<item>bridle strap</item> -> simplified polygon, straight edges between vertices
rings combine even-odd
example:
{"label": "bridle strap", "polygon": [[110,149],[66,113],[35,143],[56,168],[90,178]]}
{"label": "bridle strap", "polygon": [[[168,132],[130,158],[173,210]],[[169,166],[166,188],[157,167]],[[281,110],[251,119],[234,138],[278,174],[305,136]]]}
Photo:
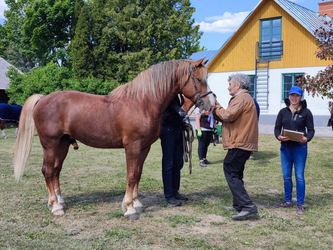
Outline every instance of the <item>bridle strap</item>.
{"label": "bridle strap", "polygon": [[199,94],[196,83],[195,78],[193,74],[193,70],[194,71],[197,69],[192,70],[192,66],[190,62],[189,67],[189,71],[190,73],[188,77],[181,87],[180,91],[181,93],[184,87],[185,87],[188,82],[190,78],[191,77],[193,85],[194,85],[195,90],[197,99],[194,101],[190,100],[196,105],[198,103],[199,105],[203,105],[203,101],[202,98],[208,95],[214,93],[211,91],[209,91],[201,95]]}

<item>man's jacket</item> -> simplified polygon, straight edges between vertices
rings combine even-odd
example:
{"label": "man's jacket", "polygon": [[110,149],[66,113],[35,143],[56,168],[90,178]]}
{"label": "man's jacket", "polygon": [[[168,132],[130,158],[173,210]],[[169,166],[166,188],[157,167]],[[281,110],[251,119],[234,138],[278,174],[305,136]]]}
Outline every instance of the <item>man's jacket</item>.
{"label": "man's jacket", "polygon": [[236,148],[248,151],[258,151],[258,119],[256,107],[252,97],[247,90],[244,90],[233,97],[232,97],[226,110],[221,105],[217,103],[214,113],[214,118],[217,120],[222,122],[222,140],[224,149],[231,149]]}

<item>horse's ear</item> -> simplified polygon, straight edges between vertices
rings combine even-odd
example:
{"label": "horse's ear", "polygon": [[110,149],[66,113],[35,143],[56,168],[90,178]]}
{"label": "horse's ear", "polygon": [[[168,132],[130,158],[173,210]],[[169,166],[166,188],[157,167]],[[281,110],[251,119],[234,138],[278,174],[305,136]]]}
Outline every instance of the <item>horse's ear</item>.
{"label": "horse's ear", "polygon": [[203,64],[204,65],[206,65],[209,60],[210,59],[208,59],[204,61]]}
{"label": "horse's ear", "polygon": [[193,63],[195,68],[199,67],[202,63],[204,61],[205,57],[204,58],[194,61],[194,63]]}

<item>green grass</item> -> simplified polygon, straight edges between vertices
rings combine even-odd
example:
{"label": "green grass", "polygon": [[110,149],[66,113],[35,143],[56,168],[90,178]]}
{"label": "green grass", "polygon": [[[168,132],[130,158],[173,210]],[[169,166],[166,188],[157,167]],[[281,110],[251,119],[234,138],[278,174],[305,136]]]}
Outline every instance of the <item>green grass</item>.
{"label": "green grass", "polygon": [[47,208],[47,190],[41,170],[42,158],[42,150],[37,136],[24,174],[20,182],[14,181],[12,161],[14,141],[14,129],[7,129],[8,140],[0,139],[0,249],[182,249],[330,249],[333,244],[333,170],[333,138],[315,138],[309,144],[309,154],[305,173],[306,185],[306,214],[302,216],[296,215],[296,208],[288,209],[277,209],[272,205],[283,200],[283,185],[279,155],[279,142],[271,135],[259,135],[259,152],[254,154],[255,160],[247,162],[244,181],[247,191],[259,208],[260,219],[256,221],[235,222],[231,220],[232,213],[221,208],[232,204],[232,196],[224,178],[222,162],[226,153],[220,144],[215,147],[211,144],[208,151],[208,159],[215,163],[205,168],[199,168],[197,156],[197,141],[194,142],[192,175],[186,162],[182,171],[181,192],[189,197],[189,201],[183,203],[182,207],[170,207],[164,202],[161,175],[161,153],[160,140],[153,144],[145,164],[140,185],[140,199],[146,209],[138,221],[130,221],[124,218],[120,206],[126,189],[126,170],[124,149],[107,150],[90,148],[80,143],[78,152],[70,149],[61,174],[61,183],[62,193],[68,207],[64,216],[54,217]]}

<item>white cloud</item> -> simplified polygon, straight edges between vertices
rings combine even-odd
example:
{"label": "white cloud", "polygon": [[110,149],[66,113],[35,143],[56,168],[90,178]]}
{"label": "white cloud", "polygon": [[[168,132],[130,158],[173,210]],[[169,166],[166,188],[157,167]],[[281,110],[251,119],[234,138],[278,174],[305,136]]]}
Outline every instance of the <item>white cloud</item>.
{"label": "white cloud", "polygon": [[4,19],[5,18],[4,15],[4,10],[7,10],[8,8],[5,2],[5,0],[0,0],[0,19]]}
{"label": "white cloud", "polygon": [[234,13],[226,12],[221,16],[216,16],[208,17],[203,21],[199,23],[194,24],[196,25],[200,25],[200,31],[207,32],[228,33],[230,33],[236,31],[237,29],[250,12],[242,12]]}

